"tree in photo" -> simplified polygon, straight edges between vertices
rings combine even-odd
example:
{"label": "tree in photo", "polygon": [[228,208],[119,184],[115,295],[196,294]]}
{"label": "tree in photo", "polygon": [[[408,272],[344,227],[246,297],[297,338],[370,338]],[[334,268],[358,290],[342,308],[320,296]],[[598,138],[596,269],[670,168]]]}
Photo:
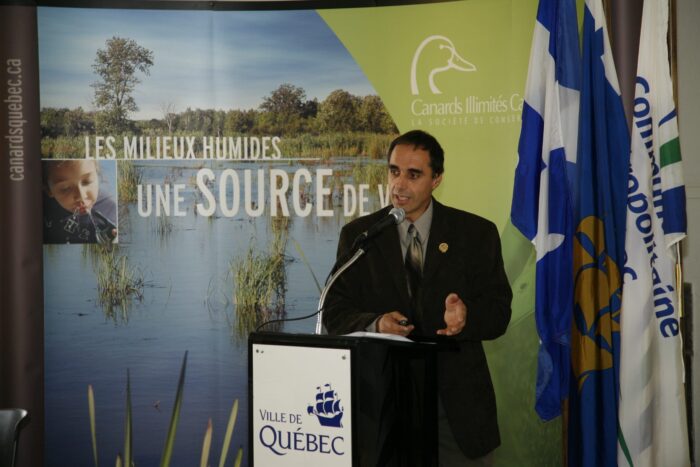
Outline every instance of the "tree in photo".
{"label": "tree in photo", "polygon": [[161,113],[163,117],[163,122],[169,134],[172,134],[175,129],[176,124],[178,117],[177,113],[175,112],[176,108],[174,103],[170,102],[163,102],[160,107]]}
{"label": "tree in photo", "polygon": [[137,76],[137,71],[149,76],[149,70],[153,63],[153,52],[139,45],[133,40],[114,36],[107,40],[104,49],[98,49],[92,70],[98,75],[98,81],[91,85],[95,90],[95,105],[100,111],[96,123],[98,131],[104,133],[121,133],[127,131],[129,127],[128,115],[139,109],[132,95],[135,88],[141,81]]}
{"label": "tree in photo", "polygon": [[252,133],[259,113],[254,109],[244,110],[235,109],[227,111],[224,124],[224,129],[227,135],[247,134]]}
{"label": "tree in photo", "polygon": [[261,112],[259,115],[258,126],[261,131],[274,134],[293,134],[304,130],[305,122],[315,114],[317,106],[316,101],[306,101],[306,91],[301,87],[286,83],[281,85],[268,96],[264,98],[259,108]]}
{"label": "tree in photo", "polygon": [[398,131],[391,117],[387,111],[380,97],[376,95],[367,95],[362,98],[358,111],[359,117],[360,129],[367,132],[389,134],[397,133]]}
{"label": "tree in photo", "polygon": [[63,134],[65,122],[65,116],[70,110],[66,108],[41,108],[40,120],[41,136],[43,138],[55,138]]}
{"label": "tree in photo", "polygon": [[358,111],[360,99],[346,91],[339,89],[330,93],[328,96],[320,105],[317,117],[321,130],[328,132],[351,132],[360,130],[360,124],[358,116]]}
{"label": "tree in photo", "polygon": [[306,98],[306,94],[303,88],[290,84],[286,83],[281,85],[268,96],[263,99],[260,109],[264,111],[287,117],[292,116],[301,116],[304,108],[304,103]]}
{"label": "tree in photo", "polygon": [[69,137],[73,137],[90,134],[94,132],[94,126],[93,115],[85,111],[80,106],[65,113],[63,125],[64,129],[63,134]]}

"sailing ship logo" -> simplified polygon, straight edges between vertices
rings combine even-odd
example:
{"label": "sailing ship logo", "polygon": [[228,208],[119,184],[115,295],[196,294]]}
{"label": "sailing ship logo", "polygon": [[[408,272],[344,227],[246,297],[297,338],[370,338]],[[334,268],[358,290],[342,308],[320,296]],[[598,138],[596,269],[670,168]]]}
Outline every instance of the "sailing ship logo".
{"label": "sailing ship logo", "polygon": [[331,388],[330,384],[326,384],[321,387],[317,387],[318,392],[315,397],[315,403],[308,405],[307,410],[308,414],[312,414],[316,416],[320,424],[327,427],[342,427],[341,421],[345,410],[340,405],[340,400],[336,392]]}

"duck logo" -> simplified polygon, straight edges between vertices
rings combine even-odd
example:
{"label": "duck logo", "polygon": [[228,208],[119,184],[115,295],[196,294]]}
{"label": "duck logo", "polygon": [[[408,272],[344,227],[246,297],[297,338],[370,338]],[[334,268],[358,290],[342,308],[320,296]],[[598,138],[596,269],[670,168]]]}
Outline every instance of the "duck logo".
{"label": "duck logo", "polygon": [[342,428],[342,418],[345,410],[340,405],[340,400],[336,392],[331,388],[330,384],[326,384],[321,387],[317,387],[317,392],[314,403],[308,405],[307,410],[308,414],[315,415],[322,426]]}
{"label": "duck logo", "polygon": [[438,62],[426,68],[428,79],[428,83],[430,90],[433,94],[443,94],[435,83],[435,78],[438,74],[449,71],[468,72],[472,72],[477,70],[476,66],[459,55],[452,41],[447,37],[440,35],[431,35],[422,41],[416,50],[412,59],[410,81],[412,95],[419,95],[418,77],[417,77],[419,65],[424,52],[431,54],[431,60],[437,60]]}

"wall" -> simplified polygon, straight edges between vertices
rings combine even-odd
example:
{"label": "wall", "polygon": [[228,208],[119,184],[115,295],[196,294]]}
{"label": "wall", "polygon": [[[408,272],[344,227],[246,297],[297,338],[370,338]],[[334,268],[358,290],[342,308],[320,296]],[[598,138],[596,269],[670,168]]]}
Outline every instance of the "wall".
{"label": "wall", "polygon": [[[700,16],[700,4],[695,0],[677,0],[677,8],[678,94],[679,128],[684,165],[684,174],[687,193],[688,237],[684,243],[684,260],[685,282],[690,283],[692,287],[691,299],[694,304],[700,303],[700,215],[700,159],[698,155],[700,144],[700,89],[698,85],[700,76],[700,53],[698,47],[700,40],[700,31],[697,27]],[[695,358],[692,365],[693,403],[693,418],[696,433],[700,425],[700,401],[696,400],[700,386],[700,360]],[[696,314],[693,327],[694,343],[692,352],[696,355],[700,354],[700,319]],[[698,311],[696,305],[694,310],[687,310],[686,314]],[[697,439],[694,443],[697,458]]]}

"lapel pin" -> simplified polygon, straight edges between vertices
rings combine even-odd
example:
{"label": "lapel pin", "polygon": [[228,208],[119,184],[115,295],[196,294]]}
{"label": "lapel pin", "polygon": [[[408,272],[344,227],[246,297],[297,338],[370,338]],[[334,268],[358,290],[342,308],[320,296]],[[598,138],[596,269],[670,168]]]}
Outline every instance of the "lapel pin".
{"label": "lapel pin", "polygon": [[438,246],[440,252],[442,253],[446,253],[447,252],[449,247],[448,244],[443,242],[444,243],[440,243],[439,248]]}

